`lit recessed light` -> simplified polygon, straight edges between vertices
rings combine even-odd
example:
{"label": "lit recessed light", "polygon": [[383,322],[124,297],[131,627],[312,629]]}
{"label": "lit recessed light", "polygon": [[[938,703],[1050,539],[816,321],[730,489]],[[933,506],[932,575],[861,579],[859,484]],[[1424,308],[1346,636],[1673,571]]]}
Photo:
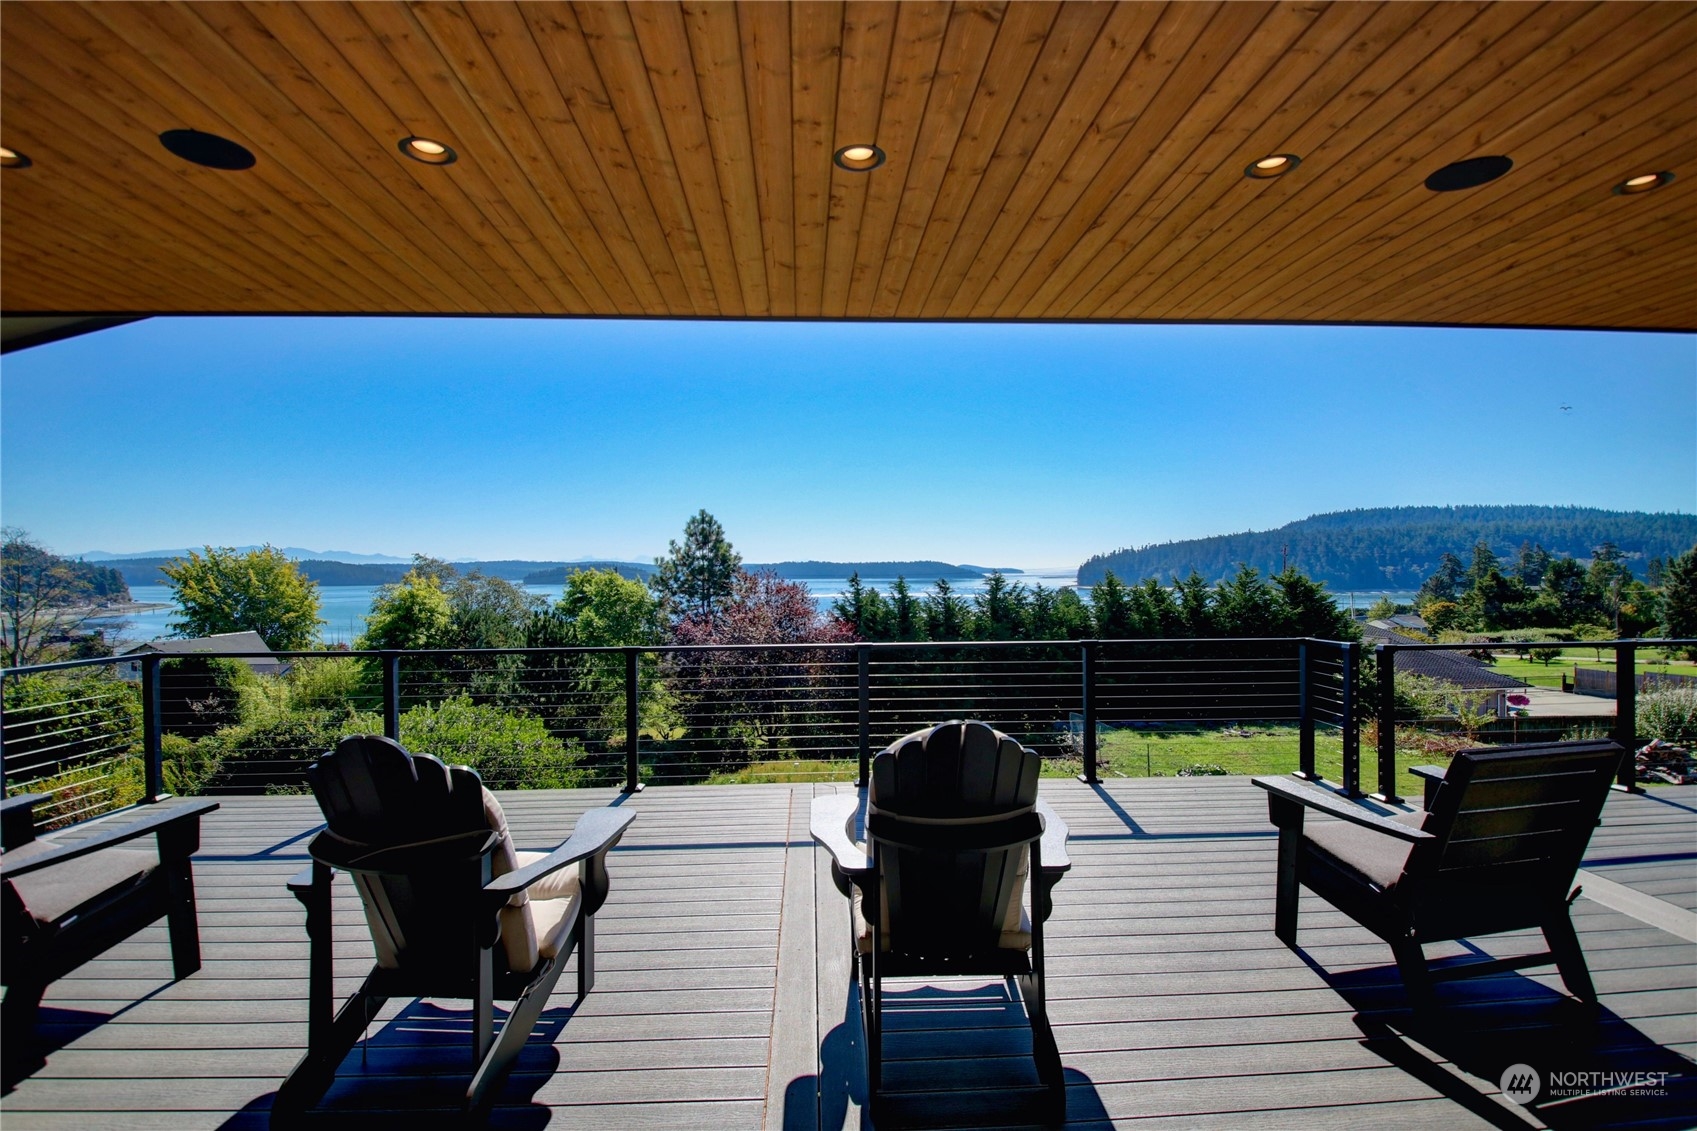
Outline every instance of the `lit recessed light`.
{"label": "lit recessed light", "polygon": [[205,167],[229,171],[238,171],[253,167],[257,160],[250,150],[236,142],[218,135],[192,129],[175,129],[162,132],[159,136],[160,143],[175,156]]}
{"label": "lit recessed light", "polygon": [[415,136],[410,136],[400,140],[398,147],[403,154],[420,162],[435,165],[444,165],[453,163],[457,158],[456,153],[446,144],[431,139]]}
{"label": "lit recessed light", "polygon": [[1495,180],[1510,171],[1514,165],[1512,159],[1506,156],[1481,156],[1460,161],[1444,166],[1427,177],[1424,183],[1429,190],[1436,192],[1456,191],[1477,187]]}
{"label": "lit recessed light", "polygon": [[875,145],[865,144],[853,144],[841,148],[836,151],[833,158],[835,164],[847,171],[869,171],[882,165],[886,159],[883,151]]}
{"label": "lit recessed light", "polygon": [[7,147],[0,146],[0,167],[9,168],[26,168],[32,164],[31,160],[25,155]]}
{"label": "lit recessed light", "polygon": [[1245,169],[1245,175],[1254,179],[1268,179],[1280,176],[1297,167],[1302,159],[1294,154],[1274,154],[1255,161]]}
{"label": "lit recessed light", "polygon": [[1674,179],[1675,174],[1669,171],[1664,171],[1634,176],[1615,186],[1613,192],[1618,195],[1629,195],[1647,192],[1660,187]]}

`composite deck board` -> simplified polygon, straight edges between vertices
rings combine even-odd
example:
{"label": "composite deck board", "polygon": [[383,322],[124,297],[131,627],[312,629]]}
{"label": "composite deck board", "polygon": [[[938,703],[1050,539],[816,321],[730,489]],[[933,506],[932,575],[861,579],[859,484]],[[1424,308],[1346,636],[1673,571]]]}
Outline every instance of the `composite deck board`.
{"label": "composite deck board", "polygon": [[[1068,1128],[1507,1127],[1521,1115],[1496,1093],[1505,1057],[1579,1070],[1635,1069],[1683,1072],[1685,1084],[1664,1100],[1584,1101],[1552,1126],[1680,1125],[1697,1109],[1691,1057],[1697,1050],[1697,945],[1582,897],[1573,914],[1605,1007],[1597,1023],[1582,1023],[1550,967],[1440,984],[1441,1024],[1411,1014],[1387,946],[1308,893],[1301,900],[1300,954],[1271,935],[1274,854],[1263,794],[1241,777],[1198,781],[1125,778],[1097,787],[1045,779],[1043,793],[1072,828],[1073,871],[1059,887],[1048,929],[1051,1015],[1068,1082]],[[810,799],[851,785],[653,787],[629,799],[608,790],[509,792],[501,796],[520,847],[551,848],[588,807],[618,803],[640,814],[611,860],[614,894],[598,918],[597,987],[574,1004],[569,969],[503,1091],[491,1125],[562,1128],[859,1127],[865,1094],[857,1005],[850,979],[847,906],[806,832]],[[303,865],[318,809],[307,797],[228,797],[207,822],[195,868],[205,966],[190,979],[171,983],[168,933],[157,923],[52,986],[44,1005],[49,1061],[0,1100],[5,1128],[262,1128],[276,1086],[304,1049],[307,951],[300,907],[282,886]],[[897,979],[888,985],[886,1090],[896,1125],[1020,1127],[1038,1120],[1028,1025],[1000,982],[965,979],[931,984]],[[469,1070],[469,1017],[462,1002],[393,1001],[376,1016],[313,1118],[325,1126],[400,1126],[453,1105]],[[1687,910],[1697,904],[1697,788],[1612,796],[1586,859],[1586,869]],[[333,911],[338,992],[351,993],[372,961],[371,943],[353,887],[338,880]],[[1435,965],[1542,951],[1534,931],[1427,948]]]}

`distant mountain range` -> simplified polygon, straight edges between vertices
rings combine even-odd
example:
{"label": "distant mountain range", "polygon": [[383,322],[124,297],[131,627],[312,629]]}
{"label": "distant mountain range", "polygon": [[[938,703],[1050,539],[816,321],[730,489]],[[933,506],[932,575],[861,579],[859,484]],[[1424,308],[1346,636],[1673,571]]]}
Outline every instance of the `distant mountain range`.
{"label": "distant mountain range", "polygon": [[1133,582],[1152,576],[1164,579],[1196,571],[1209,581],[1224,579],[1244,562],[1266,573],[1277,572],[1285,560],[1336,591],[1405,590],[1418,588],[1446,551],[1469,563],[1474,544],[1483,539],[1506,564],[1524,541],[1540,545],[1553,555],[1588,560],[1600,544],[1613,541],[1626,555],[1626,564],[1641,578],[1651,557],[1668,558],[1697,545],[1697,515],[1614,511],[1576,507],[1524,506],[1432,506],[1363,509],[1315,515],[1269,531],[1247,532],[1123,549],[1094,556],[1080,566],[1079,585],[1095,585],[1109,569],[1122,581]]}
{"label": "distant mountain range", "polygon": [[[411,558],[380,554],[364,554],[336,550],[322,551],[291,547],[276,547],[284,554],[292,559],[352,563],[410,563]],[[115,553],[97,550],[67,556],[71,558],[94,562],[117,561],[136,561],[152,559],[163,561],[185,556],[192,550],[198,552],[204,550],[203,545],[190,548],[156,550],[134,553]],[[242,552],[260,549],[257,545],[234,547]]]}

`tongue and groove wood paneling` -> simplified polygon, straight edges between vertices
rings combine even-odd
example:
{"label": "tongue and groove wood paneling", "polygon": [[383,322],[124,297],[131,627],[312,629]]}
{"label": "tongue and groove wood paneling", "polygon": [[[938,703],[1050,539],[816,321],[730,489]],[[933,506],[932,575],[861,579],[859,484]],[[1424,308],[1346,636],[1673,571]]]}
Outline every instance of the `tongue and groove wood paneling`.
{"label": "tongue and groove wood paneling", "polygon": [[[1051,0],[572,3],[85,3],[12,0],[0,25],[0,140],[35,162],[0,174],[0,306],[8,312],[329,312],[722,317],[1349,321],[1697,328],[1697,3],[1102,4]],[[166,154],[157,133],[184,126],[222,134],[253,149],[259,164],[236,174],[197,167]],[[1510,175],[1473,191],[1433,195],[1420,182],[1444,163],[1494,152],[1516,159]],[[442,139],[461,159],[443,168],[407,161],[395,146],[408,133]],[[854,141],[880,144],[889,160],[870,174],[836,170],[830,153]],[[1243,167],[1269,152],[1297,152],[1303,164],[1283,179],[1250,181]],[[1622,198],[1609,190],[1628,175],[1663,168],[1683,175],[1657,192]]]}

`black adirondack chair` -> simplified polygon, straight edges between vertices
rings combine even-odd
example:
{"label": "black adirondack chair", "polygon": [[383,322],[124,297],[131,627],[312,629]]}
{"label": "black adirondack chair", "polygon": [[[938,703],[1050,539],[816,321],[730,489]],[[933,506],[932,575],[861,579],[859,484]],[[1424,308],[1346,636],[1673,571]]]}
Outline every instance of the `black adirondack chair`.
{"label": "black adirondack chair", "polygon": [[0,899],[3,903],[4,962],[0,974],[6,989],[3,1030],[8,1062],[15,1067],[39,1062],[33,1036],[41,999],[48,985],[160,918],[168,919],[174,976],[180,980],[199,970],[201,963],[191,857],[199,846],[200,817],[220,807],[214,801],[169,800],[93,821],[72,836],[36,839],[32,808],[47,798],[27,793],[0,802]]}
{"label": "black adirondack chair", "polygon": [[[833,854],[833,876],[850,902],[853,957],[860,981],[870,1094],[875,1108],[881,1083],[883,978],[998,974],[1018,986],[1031,1025],[1038,1076],[1055,1104],[1065,1104],[1060,1059],[1045,1008],[1043,925],[1052,910],[1051,889],[1069,869],[1066,825],[1037,796],[1039,756],[983,723],[953,721],[902,738],[874,758],[864,816],[857,794],[815,798],[810,821],[813,838]],[[1032,879],[1028,914],[1022,899],[1028,876]]]}
{"label": "black adirondack chair", "polygon": [[[392,997],[459,997],[473,1000],[473,1073],[463,1101],[467,1113],[483,1113],[533,1028],[574,948],[578,951],[578,998],[594,985],[593,918],[609,894],[606,856],[636,815],[613,807],[591,810],[580,817],[570,838],[549,854],[515,851],[499,803],[469,768],[406,752],[398,743],[378,736],[353,736],[319,759],[307,774],[328,824],[308,846],[314,862],[288,885],[305,906],[310,943],[308,1052],[277,1092],[273,1119],[292,1116],[322,1097],[340,1063],[376,1012]],[[335,870],[348,871],[361,897],[378,958],[360,989],[334,1014],[330,884]],[[494,1031],[494,1000],[514,1002],[498,1037]]]}
{"label": "black adirondack chair", "polygon": [[[1574,877],[1624,753],[1615,742],[1598,740],[1473,749],[1457,753],[1446,771],[1425,767],[1415,770],[1429,781],[1427,812],[1385,818],[1316,785],[1285,778],[1256,778],[1255,784],[1269,791],[1269,815],[1279,834],[1275,933],[1287,945],[1296,946],[1299,885],[1306,886],[1390,944],[1412,1004],[1430,1006],[1432,981],[1554,963],[1570,993],[1585,1002],[1596,1002],[1596,993],[1569,915]],[[1428,970],[1421,944],[1536,927],[1542,930],[1550,951],[1521,957],[1468,963],[1435,972]],[[1304,813],[1310,808],[1342,820],[1304,827]]]}

